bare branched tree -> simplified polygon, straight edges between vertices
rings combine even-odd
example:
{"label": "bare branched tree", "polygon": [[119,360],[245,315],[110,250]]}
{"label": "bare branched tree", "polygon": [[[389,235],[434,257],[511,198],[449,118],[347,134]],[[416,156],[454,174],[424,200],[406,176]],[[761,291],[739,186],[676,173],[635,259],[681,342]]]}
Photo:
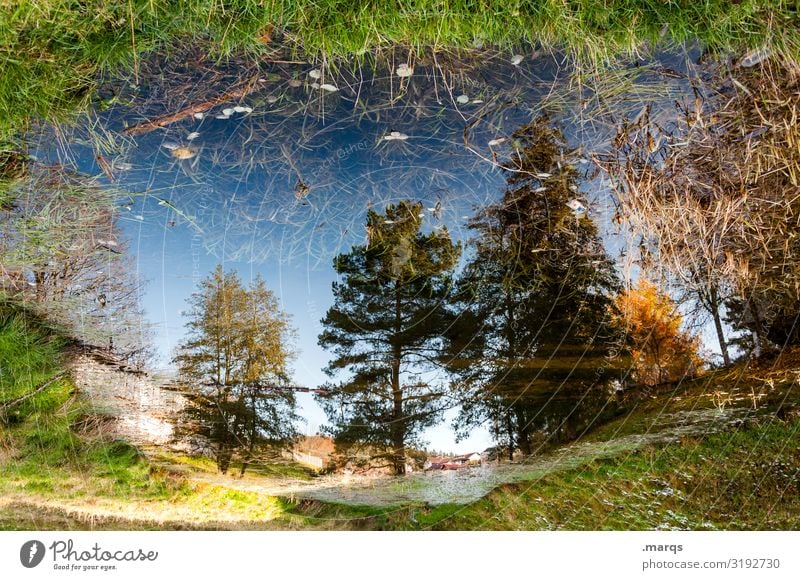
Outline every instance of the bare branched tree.
{"label": "bare branched tree", "polygon": [[730,361],[720,313],[726,300],[744,300],[747,306],[747,326],[756,336],[756,344],[765,340],[765,334],[774,341],[789,338],[785,332],[770,332],[787,313],[796,312],[800,293],[800,255],[798,248],[800,217],[800,129],[796,121],[800,107],[800,69],[797,65],[767,61],[756,68],[718,68],[710,72],[711,80],[704,86],[694,86],[694,103],[676,103],[679,119],[667,126],[651,123],[647,110],[634,121],[622,121],[611,153],[597,160],[610,176],[619,204],[621,219],[641,241],[641,265],[647,270],[661,272],[680,282],[713,317],[724,361]]}
{"label": "bare branched tree", "polygon": [[91,179],[57,166],[36,165],[22,178],[4,186],[4,205],[0,210],[0,286],[7,296],[30,304],[51,321],[64,325],[75,337],[88,343],[109,348],[133,363],[143,364],[149,355],[147,331],[140,307],[141,287],[117,223],[116,192],[101,187]]}

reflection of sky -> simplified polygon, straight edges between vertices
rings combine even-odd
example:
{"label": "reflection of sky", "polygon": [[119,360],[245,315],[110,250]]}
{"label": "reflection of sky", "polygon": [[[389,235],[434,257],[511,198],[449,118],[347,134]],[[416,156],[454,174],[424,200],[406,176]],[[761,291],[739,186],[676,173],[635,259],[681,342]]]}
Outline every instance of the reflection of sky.
{"label": "reflection of sky", "polygon": [[[213,117],[230,103],[210,110],[202,120],[190,118],[133,139],[116,136],[100,153],[110,162],[121,189],[132,194],[123,204],[121,221],[147,285],[144,307],[155,328],[161,364],[166,366],[183,334],[185,299],[218,263],[237,270],[246,283],[258,272],[275,292],[299,332],[295,380],[310,387],[323,383],[327,354],[315,344],[322,318],[331,304],[332,257],[365,240],[364,220],[369,207],[382,211],[386,205],[406,198],[419,199],[429,208],[441,203],[441,217],[426,210],[425,228],[447,226],[456,240],[466,239],[465,219],[502,193],[504,175],[492,164],[495,152],[501,161],[510,151],[508,142],[490,148],[489,140],[509,138],[514,129],[531,120],[544,95],[560,95],[560,122],[572,141],[589,149],[613,128],[600,114],[588,120],[591,92],[551,82],[565,74],[552,59],[529,60],[519,68],[500,58],[461,76],[439,76],[430,68],[419,67],[411,82],[387,75],[366,79],[342,78],[339,92],[329,94],[307,86],[291,87],[274,72],[262,91],[245,99],[254,112],[221,120]],[[52,155],[90,174],[100,174],[96,150],[77,140],[52,148]],[[448,426],[456,411],[427,435],[433,448],[471,450],[488,446],[488,435],[482,431],[457,447]],[[651,90],[652,78],[646,72],[636,77],[643,94],[616,95],[621,110],[636,112],[647,98],[656,101],[671,93]],[[119,132],[122,117],[132,123],[148,115],[139,110],[135,119],[125,109],[113,108],[101,115],[96,126]],[[299,395],[310,432],[324,422],[324,416],[309,395]],[[176,160],[165,145],[191,147],[197,152],[193,159]],[[311,189],[301,200],[294,194],[299,180]],[[291,74],[308,82],[303,66]],[[384,140],[394,130],[408,139]],[[585,190],[595,200],[596,181]]]}

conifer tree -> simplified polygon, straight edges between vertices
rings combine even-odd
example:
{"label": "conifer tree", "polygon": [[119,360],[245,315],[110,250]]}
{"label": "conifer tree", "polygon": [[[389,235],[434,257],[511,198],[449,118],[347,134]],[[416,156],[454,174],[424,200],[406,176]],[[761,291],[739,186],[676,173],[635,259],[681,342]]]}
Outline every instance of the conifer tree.
{"label": "conifer tree", "polygon": [[191,307],[187,338],[179,347],[176,358],[181,378],[189,384],[190,389],[177,433],[210,445],[220,471],[225,473],[236,456],[241,462],[243,473],[260,448],[283,446],[295,436],[295,397],[289,386],[289,363],[294,355],[291,345],[292,332],[287,315],[280,310],[277,300],[259,276],[246,289],[235,272],[225,273],[220,265],[212,274],[201,282],[199,291],[190,298]]}
{"label": "conifer tree", "polygon": [[318,342],[335,355],[326,370],[332,377],[343,373],[347,377],[318,398],[332,424],[331,431],[340,449],[366,449],[373,459],[385,462],[397,474],[404,474],[408,447],[419,443],[420,432],[435,422],[441,413],[440,400],[445,393],[444,388],[422,373],[440,367],[442,336],[450,317],[447,306],[451,291],[452,275],[460,253],[460,246],[453,243],[446,227],[423,233],[422,204],[410,201],[403,201],[387,208],[384,215],[370,210],[367,220],[367,243],[334,258],[334,267],[341,279],[333,285],[334,303],[322,321],[325,328]]}
{"label": "conifer tree", "polygon": [[507,173],[507,190],[500,201],[483,209],[469,226],[475,233],[472,256],[459,282],[460,317],[449,333],[450,366],[464,401],[458,427],[463,434],[477,424],[490,424],[497,440],[512,452],[516,448],[526,455],[532,452],[533,433],[540,431],[553,438],[572,438],[604,402],[604,387],[610,376],[609,358],[616,342],[609,321],[610,297],[618,285],[612,261],[606,255],[596,227],[586,212],[578,190],[579,175],[575,167],[575,153],[568,149],[560,132],[542,117],[514,132],[515,154],[504,166]]}

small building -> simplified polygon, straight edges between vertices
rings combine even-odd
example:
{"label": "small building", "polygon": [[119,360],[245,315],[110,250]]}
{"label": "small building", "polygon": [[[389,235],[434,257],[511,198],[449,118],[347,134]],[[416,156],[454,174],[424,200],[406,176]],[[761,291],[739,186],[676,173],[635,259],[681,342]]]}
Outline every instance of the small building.
{"label": "small building", "polygon": [[297,462],[315,469],[320,470],[328,468],[331,464],[335,450],[335,446],[333,440],[328,437],[318,435],[301,437],[295,444],[288,457]]}
{"label": "small building", "polygon": [[482,463],[482,456],[481,454],[477,452],[473,452],[467,456],[467,460],[470,465],[478,465]]}
{"label": "small building", "polygon": [[476,465],[482,464],[482,457],[480,453],[474,452],[450,458],[446,457],[430,457],[425,461],[424,470],[454,470]]}
{"label": "small building", "polygon": [[423,466],[424,470],[442,470],[446,464],[451,460],[445,457],[428,457],[425,462]]}
{"label": "small building", "polygon": [[481,454],[476,452],[472,452],[467,454],[455,457],[450,462],[464,465],[477,465],[481,464],[482,460]]}

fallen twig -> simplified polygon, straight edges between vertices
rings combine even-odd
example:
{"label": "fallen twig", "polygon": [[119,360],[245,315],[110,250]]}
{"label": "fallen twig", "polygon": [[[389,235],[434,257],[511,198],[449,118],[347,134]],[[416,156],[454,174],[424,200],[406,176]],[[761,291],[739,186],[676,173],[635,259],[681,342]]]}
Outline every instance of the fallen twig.
{"label": "fallen twig", "polygon": [[142,135],[192,116],[197,113],[203,113],[216,106],[235,99],[239,99],[253,92],[260,86],[257,75],[215,98],[203,102],[190,105],[174,113],[168,114],[127,127],[123,132],[126,135]]}

